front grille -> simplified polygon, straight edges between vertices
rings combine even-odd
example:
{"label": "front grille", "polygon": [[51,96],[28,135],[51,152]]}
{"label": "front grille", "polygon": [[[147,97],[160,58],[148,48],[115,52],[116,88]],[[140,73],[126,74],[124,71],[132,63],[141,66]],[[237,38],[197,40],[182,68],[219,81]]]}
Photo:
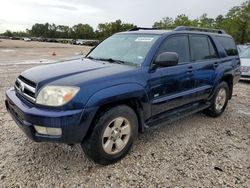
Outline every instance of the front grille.
{"label": "front grille", "polygon": [[35,102],[36,84],[21,76],[19,76],[16,81],[15,84],[15,88],[19,94],[26,98],[27,99],[33,102]]}

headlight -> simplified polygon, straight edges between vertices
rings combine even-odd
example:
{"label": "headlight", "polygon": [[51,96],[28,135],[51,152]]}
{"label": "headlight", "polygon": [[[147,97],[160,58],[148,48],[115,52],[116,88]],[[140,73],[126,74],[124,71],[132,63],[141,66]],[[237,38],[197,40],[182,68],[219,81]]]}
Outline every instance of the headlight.
{"label": "headlight", "polygon": [[67,103],[77,94],[80,89],[81,88],[76,87],[60,86],[46,86],[40,91],[37,97],[36,102],[38,104],[49,106],[61,106]]}

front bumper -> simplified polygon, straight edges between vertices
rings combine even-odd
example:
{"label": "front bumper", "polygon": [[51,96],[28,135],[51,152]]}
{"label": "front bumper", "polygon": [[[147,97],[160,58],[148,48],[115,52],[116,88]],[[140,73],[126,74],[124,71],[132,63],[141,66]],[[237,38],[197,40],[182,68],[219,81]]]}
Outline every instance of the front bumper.
{"label": "front bumper", "polygon": [[240,80],[250,80],[250,67],[248,66],[241,66],[241,76]]}
{"label": "front bumper", "polygon": [[[46,109],[37,107],[30,103],[26,101],[20,99],[16,94],[15,89],[11,89],[6,92],[6,97],[5,104],[7,109],[10,113],[13,119],[26,135],[31,139],[38,142],[60,142],[69,144],[80,143],[84,138],[87,132],[92,120],[93,116],[93,109],[84,109],[64,111],[58,111],[51,109]],[[34,128],[34,125],[56,128],[62,128],[62,135],[58,136],[42,135],[37,133]]]}

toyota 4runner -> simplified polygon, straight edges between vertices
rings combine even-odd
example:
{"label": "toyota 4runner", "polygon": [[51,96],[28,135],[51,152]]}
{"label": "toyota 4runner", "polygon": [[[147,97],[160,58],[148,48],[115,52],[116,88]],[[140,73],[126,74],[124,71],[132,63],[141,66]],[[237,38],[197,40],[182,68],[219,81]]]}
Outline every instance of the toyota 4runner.
{"label": "toyota 4runner", "polygon": [[145,128],[151,127],[163,122],[170,121],[201,111],[213,117],[217,117],[221,115],[232,97],[233,87],[240,77],[240,61],[235,43],[232,37],[220,30],[185,27],[181,26],[171,31],[143,28],[135,28],[129,31],[116,34],[105,40],[87,54],[85,58],[36,67],[23,72],[16,80],[14,87],[6,92],[5,106],[17,124],[30,139],[39,142],[60,142],[70,144],[80,143],[84,151],[90,159],[100,164],[109,164],[118,161],[127,154],[136,138],[138,132],[143,132]]}

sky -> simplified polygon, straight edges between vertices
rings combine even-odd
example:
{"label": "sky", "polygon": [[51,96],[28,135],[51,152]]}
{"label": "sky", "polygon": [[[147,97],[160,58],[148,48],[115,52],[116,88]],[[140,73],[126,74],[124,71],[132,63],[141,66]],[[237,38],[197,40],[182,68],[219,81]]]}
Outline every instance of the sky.
{"label": "sky", "polygon": [[120,18],[123,22],[136,24],[137,26],[144,27],[151,27],[154,22],[168,16],[174,18],[180,14],[185,14],[192,19],[194,19],[200,16],[204,13],[207,13],[209,17],[214,18],[220,14],[225,15],[229,9],[235,6],[238,6],[246,0],[125,0],[48,0],[1,0],[0,5],[0,32],[3,32],[8,29],[14,31],[24,31],[31,28],[34,23],[46,23],[46,22],[71,26],[80,23],[87,23],[96,29],[97,25],[100,23],[114,21]]}

